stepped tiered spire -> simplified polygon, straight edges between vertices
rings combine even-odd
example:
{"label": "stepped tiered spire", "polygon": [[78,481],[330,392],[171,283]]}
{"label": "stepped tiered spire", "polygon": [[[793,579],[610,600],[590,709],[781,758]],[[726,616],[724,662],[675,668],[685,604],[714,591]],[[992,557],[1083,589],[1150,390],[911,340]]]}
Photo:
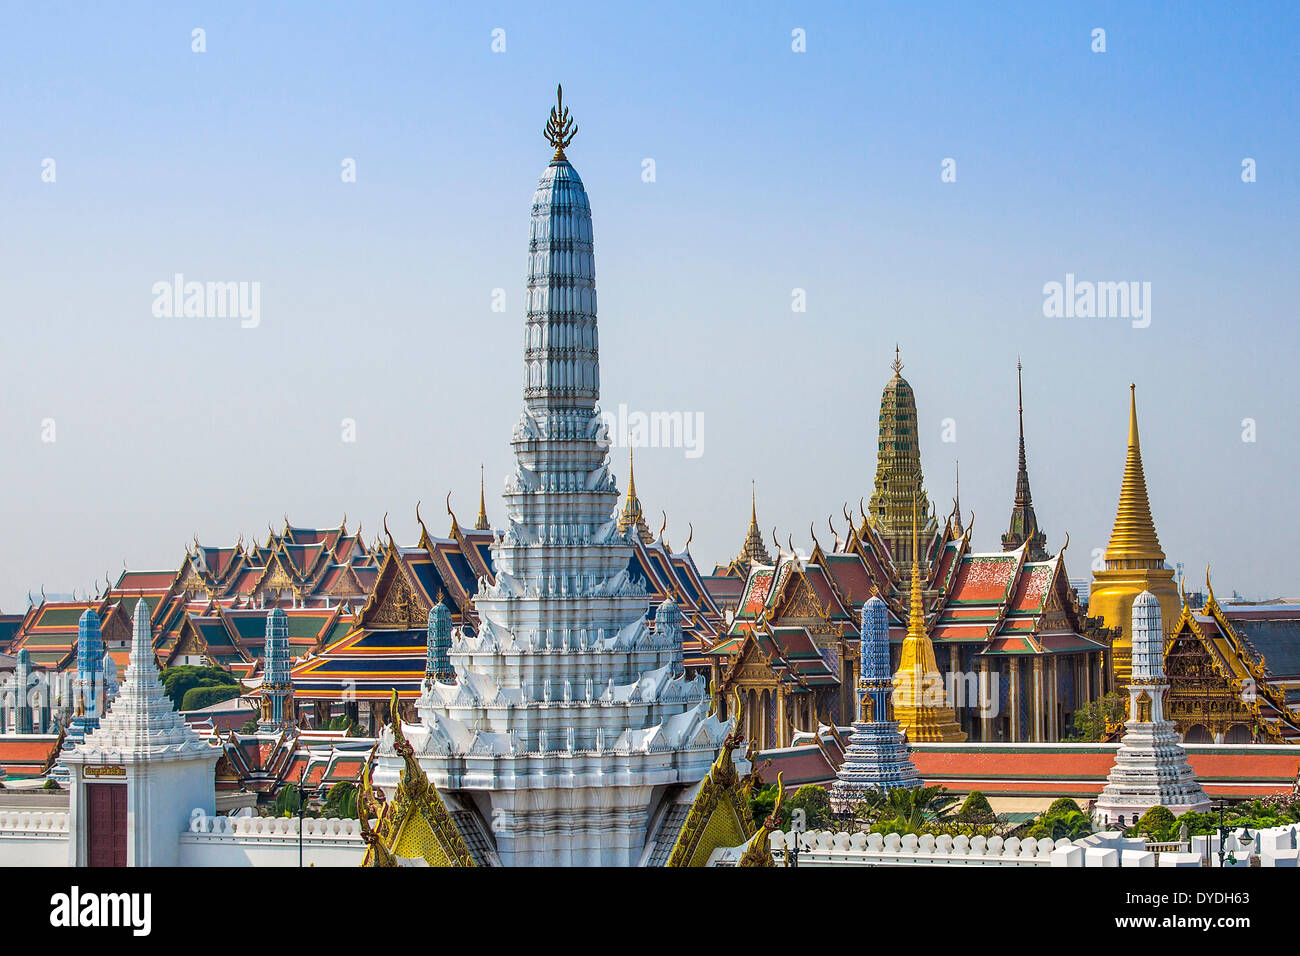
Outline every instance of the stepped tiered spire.
{"label": "stepped tiered spire", "polygon": [[863,606],[861,614],[860,645],[860,674],[858,682],[858,718],[854,723],[844,760],[831,787],[832,808],[837,812],[849,812],[864,799],[868,791],[920,787],[922,782],[897,723],[892,717],[890,700],[894,686],[890,668],[887,606],[879,596],[873,596]]}
{"label": "stepped tiered spire", "polygon": [[69,756],[80,756],[88,762],[97,755],[119,762],[178,759],[213,753],[214,749],[186,724],[165,693],[159,678],[153,646],[148,603],[140,598],[134,611],[132,641],[128,667],[117,697],[97,728],[91,731]]}
{"label": "stepped tiered spire", "polygon": [[[894,716],[911,742],[961,742],[967,738],[957,723],[953,709],[948,705],[942,672],[938,668],[932,642],[926,630],[921,574],[919,562],[913,562],[911,568],[910,610],[908,632],[902,645],[899,670],[894,675],[895,692]],[[914,550],[918,540],[917,520],[914,504],[912,519],[912,539]]]}
{"label": "stepped tiered spire", "polygon": [[15,711],[15,729],[18,734],[30,734],[35,732],[37,719],[32,702],[32,668],[30,654],[27,648],[21,648],[16,656],[14,682],[16,696]]}
{"label": "stepped tiered spire", "polygon": [[628,485],[624,505],[619,517],[618,529],[621,534],[625,534],[633,527],[643,543],[648,544],[653,541],[654,537],[649,530],[643,516],[643,508],[636,491],[634,469],[633,451],[629,447],[629,470]]}
{"label": "stepped tiered spire", "polygon": [[1017,364],[1019,436],[1018,467],[1015,496],[1008,533],[1002,536],[1003,551],[1013,551],[1027,543],[1026,559],[1030,561],[1043,561],[1049,558],[1045,547],[1046,535],[1039,528],[1033,506],[1028,474],[1024,431],[1022,365],[1018,359]]}
{"label": "stepped tiered spire", "polygon": [[960,496],[960,484],[959,461],[955,461],[955,482],[953,508],[948,519],[948,533],[950,537],[959,537],[965,532],[961,515]]}
{"label": "stepped tiered spire", "polygon": [[77,668],[73,692],[73,717],[69,723],[64,745],[68,747],[83,740],[88,732],[97,726],[105,708],[103,662],[105,657],[100,618],[92,607],[83,612],[78,621]]}
{"label": "stepped tiered spire", "polygon": [[756,486],[752,482],[751,491],[751,517],[746,538],[737,560],[745,562],[746,569],[752,564],[771,565],[773,561],[765,546],[764,539],[756,518]]}
{"label": "stepped tiered spire", "polygon": [[456,674],[451,665],[448,654],[451,644],[452,621],[450,611],[440,594],[438,601],[429,611],[427,620],[426,659],[425,677],[430,680],[448,683],[456,681]]}
{"label": "stepped tiered spire", "polygon": [[[481,583],[474,600],[478,630],[451,634],[448,656],[456,682],[426,680],[417,708],[421,723],[400,728],[433,786],[459,805],[482,808],[496,854],[505,865],[629,865],[640,861],[659,800],[679,785],[692,786],[706,774],[730,727],[710,713],[705,679],[681,675],[681,646],[667,608],[658,633],[647,624],[648,590],[628,571],[634,545],[619,531],[618,490],[608,459],[609,438],[597,404],[600,392],[591,208],[580,177],[564,154],[576,131],[558,93],[546,134],[556,150],[534,193],[531,214],[526,302],[524,408],[511,440],[516,465],[503,493],[506,515],[491,547],[494,581]],[[376,785],[394,787],[404,766],[396,733],[390,728],[380,738]],[[431,615],[430,632],[442,627]]]}
{"label": "stepped tiered spire", "polygon": [[930,506],[925,490],[921,463],[915,398],[911,386],[900,374],[903,367],[898,346],[892,367],[894,374],[883,390],[880,406],[877,472],[868,510],[871,523],[887,546],[900,570],[906,572],[918,552],[916,541],[908,535],[910,513],[918,504],[927,521],[924,531],[926,541],[930,540],[937,529],[937,522],[929,518]]}
{"label": "stepped tiered spire", "polygon": [[1176,815],[1191,811],[1207,812],[1211,804],[1194,775],[1171,721],[1165,719],[1162,701],[1169,687],[1163,664],[1164,644],[1160,601],[1150,591],[1142,591],[1134,601],[1131,620],[1132,650],[1131,676],[1128,689],[1130,700],[1128,721],[1107,783],[1095,804],[1094,817],[1101,826],[1132,826],[1149,808],[1163,805]]}
{"label": "stepped tiered spire", "polygon": [[1089,614],[1103,618],[1105,625],[1119,632],[1112,645],[1115,679],[1120,688],[1127,683],[1131,668],[1131,618],[1134,599],[1143,591],[1150,591],[1159,601],[1163,622],[1176,621],[1181,607],[1172,569],[1165,566],[1165,556],[1158,539],[1151,513],[1141,454],[1136,408],[1135,385],[1130,385],[1130,401],[1127,452],[1114,526],[1104,557],[1104,570],[1095,571],[1088,606]]}
{"label": "stepped tiered spire", "polygon": [[266,664],[262,688],[264,701],[261,728],[271,731],[282,730],[295,724],[292,697],[293,688],[290,676],[290,654],[288,640],[288,617],[285,611],[277,605],[268,613],[264,633]]}

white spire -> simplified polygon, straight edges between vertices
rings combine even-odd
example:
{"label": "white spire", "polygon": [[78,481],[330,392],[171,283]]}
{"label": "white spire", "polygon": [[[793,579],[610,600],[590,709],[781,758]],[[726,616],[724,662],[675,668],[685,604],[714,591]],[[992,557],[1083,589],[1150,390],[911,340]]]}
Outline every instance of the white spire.
{"label": "white spire", "polygon": [[131,652],[124,680],[116,698],[96,729],[68,755],[73,761],[93,762],[95,757],[124,762],[183,759],[211,752],[212,748],[186,724],[164,692],[155,663],[148,604],[141,598],[135,607]]}

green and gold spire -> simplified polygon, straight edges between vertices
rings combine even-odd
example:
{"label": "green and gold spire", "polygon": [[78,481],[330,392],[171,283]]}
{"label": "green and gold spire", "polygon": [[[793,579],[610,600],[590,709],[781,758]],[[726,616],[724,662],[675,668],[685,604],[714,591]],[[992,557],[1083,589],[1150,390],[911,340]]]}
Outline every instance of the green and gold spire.
{"label": "green and gold spire", "polygon": [[904,573],[912,566],[918,545],[908,534],[912,511],[919,505],[927,519],[924,534],[927,541],[934,535],[937,525],[929,516],[930,506],[925,490],[920,458],[916,404],[911,385],[901,376],[902,364],[898,346],[892,367],[894,374],[883,390],[880,406],[877,469],[874,488],[869,505],[869,517],[880,538],[886,543],[895,562]]}

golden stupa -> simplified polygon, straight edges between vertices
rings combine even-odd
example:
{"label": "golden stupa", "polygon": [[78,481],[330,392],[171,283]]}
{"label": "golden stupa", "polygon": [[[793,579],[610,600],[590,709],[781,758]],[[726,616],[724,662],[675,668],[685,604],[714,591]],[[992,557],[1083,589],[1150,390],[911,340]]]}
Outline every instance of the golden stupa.
{"label": "golden stupa", "polygon": [[1130,623],[1134,599],[1145,590],[1150,591],[1159,602],[1166,635],[1179,618],[1181,608],[1173,570],[1165,566],[1165,556],[1158,539],[1151,514],[1141,456],[1136,410],[1135,386],[1131,384],[1128,449],[1115,521],[1104,559],[1105,569],[1094,573],[1088,604],[1088,615],[1102,617],[1106,626],[1120,631],[1113,644],[1113,662],[1116,685],[1120,688],[1127,686],[1131,671],[1132,649]]}
{"label": "golden stupa", "polygon": [[[932,642],[926,631],[922,592],[920,561],[913,561],[911,565],[910,611],[908,632],[902,646],[899,668],[894,675],[893,716],[911,743],[964,742],[968,736],[957,723],[954,710],[948,703],[943,675],[938,666]],[[918,554],[916,512],[914,500],[912,518],[912,554]]]}

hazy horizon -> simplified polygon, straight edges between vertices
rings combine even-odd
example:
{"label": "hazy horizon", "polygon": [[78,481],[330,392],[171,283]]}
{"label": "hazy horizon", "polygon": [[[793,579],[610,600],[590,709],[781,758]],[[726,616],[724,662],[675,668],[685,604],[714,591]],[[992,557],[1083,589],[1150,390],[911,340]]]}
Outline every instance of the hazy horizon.
{"label": "hazy horizon", "polygon": [[[1130,382],[1136,383],[1145,475],[1162,548],[1197,589],[1212,564],[1216,593],[1268,597],[1300,593],[1286,562],[1286,495],[1299,465],[1294,260],[1300,181],[1295,19],[1272,5],[1154,6],[1094,4],[787,9],[762,3],[735,14],[670,4],[624,10],[596,4],[376,9],[353,4],[54,10],[10,5],[0,17],[0,237],[8,547],[0,558],[0,609],[21,612],[29,592],[83,592],[129,568],[176,569],[191,538],[223,547],[282,526],[362,525],[369,541],[387,518],[398,543],[417,542],[416,500],[432,534],[446,534],[445,494],[465,524],[476,514],[481,462],[495,524],[522,397],[522,307],[530,198],[551,153],[540,133],[560,82],[579,132],[568,152],[593,206],[604,410],[680,412],[704,423],[699,449],[637,448],[635,481],[650,527],[685,545],[705,572],[736,555],[747,531],[753,479],[761,528],[805,549],[873,490],[878,403],[897,345],[917,400],[926,488],[941,517],[950,510],[957,459],[964,514],[975,513],[974,546],[995,551],[1011,513],[1016,473],[1016,360],[1024,361],[1025,434],[1035,509],[1053,554],[1070,534],[1069,575],[1083,579],[1111,530],[1125,456]],[[188,281],[258,283],[258,319],[157,317],[155,288],[180,273]],[[1044,286],[1065,282],[1138,283],[1146,316],[1047,318]],[[627,449],[614,448],[611,462],[625,491]]]}

